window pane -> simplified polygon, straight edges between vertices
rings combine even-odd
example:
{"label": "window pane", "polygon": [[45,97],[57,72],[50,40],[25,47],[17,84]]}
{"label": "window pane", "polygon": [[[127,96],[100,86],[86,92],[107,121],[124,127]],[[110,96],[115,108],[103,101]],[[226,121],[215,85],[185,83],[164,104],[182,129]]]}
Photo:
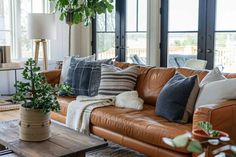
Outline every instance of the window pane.
{"label": "window pane", "polygon": [[147,41],[147,34],[145,33],[126,33],[126,46],[127,44],[126,53],[126,61],[130,63],[142,64],[146,64]]}
{"label": "window pane", "polygon": [[113,4],[114,8],[112,12],[113,13],[109,13],[108,11],[107,16],[107,22],[106,20],[107,24],[106,22],[107,26],[107,31],[111,31],[114,32],[115,30],[115,1],[113,1]]}
{"label": "window pane", "polygon": [[223,67],[223,71],[226,72],[236,72],[236,37],[236,33],[216,33],[215,36],[215,56],[214,65],[217,66]]}
{"label": "window pane", "polygon": [[0,31],[0,46],[11,46],[11,33],[8,31]]}
{"label": "window pane", "polygon": [[236,20],[234,20],[236,16],[236,11],[235,7],[236,5],[236,1],[234,0],[217,0],[216,18],[216,30],[236,30]]}
{"label": "window pane", "polygon": [[126,30],[129,31],[136,31],[137,25],[136,27],[137,23],[136,25],[137,21],[137,0],[127,0],[126,3]]}
{"label": "window pane", "polygon": [[[32,44],[32,40],[28,38],[27,32],[28,28],[28,14],[31,13],[31,0],[21,0],[20,3],[20,20],[21,30],[19,30],[20,32],[20,50],[21,56],[22,58],[26,58],[33,57],[33,51]],[[40,53],[41,55],[41,52]]]}
{"label": "window pane", "polygon": [[169,0],[169,31],[194,31],[198,30],[198,14],[199,4],[199,0]]}
{"label": "window pane", "polygon": [[20,3],[20,17],[21,31],[26,31],[28,26],[28,21],[27,23],[28,18],[27,18],[29,13],[31,13],[31,0],[21,0]]}
{"label": "window pane", "polygon": [[100,14],[102,15],[97,15],[96,18],[96,27],[97,31],[105,31],[105,14]]}
{"label": "window pane", "polygon": [[147,0],[140,0],[138,1],[139,3],[138,10],[139,8],[138,16],[138,31],[147,31]]}
{"label": "window pane", "polygon": [[43,7],[44,3],[43,1],[45,0],[32,0],[32,13],[43,13],[44,11],[44,5]]}
{"label": "window pane", "polygon": [[[32,40],[30,39],[28,39],[27,32],[21,32],[21,49],[22,57],[25,58],[29,58],[33,56]],[[40,54],[41,55],[42,55],[41,51]],[[40,55],[39,57],[41,57]]]}
{"label": "window pane", "polygon": [[97,33],[97,40],[96,38],[97,46],[97,54],[98,59],[103,59],[114,58],[115,56],[115,33]]}
{"label": "window pane", "polygon": [[185,62],[190,59],[196,59],[197,57],[197,33],[169,33],[168,38],[168,66],[175,67],[180,67],[184,66]]}
{"label": "window pane", "polygon": [[10,30],[10,24],[11,26],[10,18],[11,14],[10,16],[10,1],[8,0],[0,0],[0,30]]}

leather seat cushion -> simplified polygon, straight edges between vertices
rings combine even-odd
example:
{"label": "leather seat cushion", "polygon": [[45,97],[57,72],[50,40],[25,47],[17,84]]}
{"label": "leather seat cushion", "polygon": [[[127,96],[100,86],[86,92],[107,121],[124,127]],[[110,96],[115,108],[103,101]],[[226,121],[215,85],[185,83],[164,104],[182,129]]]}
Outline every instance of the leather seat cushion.
{"label": "leather seat cushion", "polygon": [[[117,108],[113,106],[105,107],[96,109],[92,112],[91,117],[91,124],[115,132],[131,138],[145,142],[149,144],[165,148],[173,150],[176,150],[176,148],[173,148],[166,145],[162,140],[163,137],[168,137],[172,138],[178,135],[183,134],[187,132],[191,132],[192,124],[188,124],[184,125],[170,122],[163,118],[155,115],[155,107],[150,105],[144,105],[144,109],[141,111],[136,111],[131,109],[127,109]],[[178,148],[177,151],[187,153],[187,151],[183,148]]]}
{"label": "leather seat cushion", "polygon": [[61,96],[57,97],[57,99],[60,105],[60,109],[59,114],[63,114],[61,115],[66,116],[67,112],[67,109],[70,102],[76,99],[76,97],[71,97],[65,96],[59,97]]}

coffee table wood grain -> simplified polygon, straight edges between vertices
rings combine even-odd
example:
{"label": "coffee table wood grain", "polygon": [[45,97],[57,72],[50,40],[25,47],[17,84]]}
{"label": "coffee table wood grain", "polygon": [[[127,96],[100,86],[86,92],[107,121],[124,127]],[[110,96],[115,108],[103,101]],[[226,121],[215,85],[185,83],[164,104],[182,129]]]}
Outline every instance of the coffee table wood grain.
{"label": "coffee table wood grain", "polygon": [[98,149],[107,146],[107,143],[101,140],[96,139],[92,137],[79,133],[73,130],[56,123],[52,122],[51,129],[51,138],[45,141],[39,142],[25,142],[19,139],[19,135],[18,120],[13,120],[9,121],[0,122],[0,144],[1,144],[7,147],[15,153],[20,156],[27,157],[78,157],[84,157],[86,152]]}

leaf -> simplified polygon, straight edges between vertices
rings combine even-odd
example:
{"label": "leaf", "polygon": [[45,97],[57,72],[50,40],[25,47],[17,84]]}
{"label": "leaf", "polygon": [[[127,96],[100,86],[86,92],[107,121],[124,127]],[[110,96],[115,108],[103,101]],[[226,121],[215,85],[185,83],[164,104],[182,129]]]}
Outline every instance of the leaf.
{"label": "leaf", "polygon": [[192,140],[194,141],[191,141],[187,148],[188,151],[194,153],[199,153],[203,152],[203,150],[202,146],[200,142],[196,140]]}
{"label": "leaf", "polygon": [[213,145],[217,145],[221,142],[217,139],[209,139],[208,142],[209,144]]}
{"label": "leaf", "polygon": [[176,147],[175,146],[171,138],[167,138],[165,137],[161,139],[163,140],[163,142],[168,145],[172,147]]}
{"label": "leaf", "polygon": [[219,137],[220,141],[226,142],[230,141],[230,138],[226,136],[224,137],[220,137],[220,139]]}
{"label": "leaf", "polygon": [[219,131],[213,130],[213,127],[211,123],[205,121],[201,121],[197,123],[198,127],[204,131],[205,133],[211,137],[219,137],[220,133]]}
{"label": "leaf", "polygon": [[231,146],[230,148],[233,153],[236,154],[236,146]]}
{"label": "leaf", "polygon": [[214,156],[217,157],[226,157],[226,154],[223,152],[220,153]]}
{"label": "leaf", "polygon": [[191,134],[189,133],[187,133],[182,135],[176,136],[173,140],[173,142],[176,147],[185,147],[186,146],[188,142],[191,137]]}

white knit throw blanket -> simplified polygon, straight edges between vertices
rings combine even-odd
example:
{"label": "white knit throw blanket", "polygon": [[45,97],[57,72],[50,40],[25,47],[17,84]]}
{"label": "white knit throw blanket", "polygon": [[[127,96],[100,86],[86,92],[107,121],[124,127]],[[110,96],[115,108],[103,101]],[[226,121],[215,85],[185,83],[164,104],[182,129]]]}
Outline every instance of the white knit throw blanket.
{"label": "white knit throw blanket", "polygon": [[107,106],[114,105],[115,101],[115,96],[105,96],[99,95],[94,97],[78,96],[75,101],[73,101],[69,104],[67,112],[66,125],[66,126],[75,130],[77,130],[82,133],[89,135],[90,133],[89,127],[90,119],[91,112],[95,109],[101,107]]}

